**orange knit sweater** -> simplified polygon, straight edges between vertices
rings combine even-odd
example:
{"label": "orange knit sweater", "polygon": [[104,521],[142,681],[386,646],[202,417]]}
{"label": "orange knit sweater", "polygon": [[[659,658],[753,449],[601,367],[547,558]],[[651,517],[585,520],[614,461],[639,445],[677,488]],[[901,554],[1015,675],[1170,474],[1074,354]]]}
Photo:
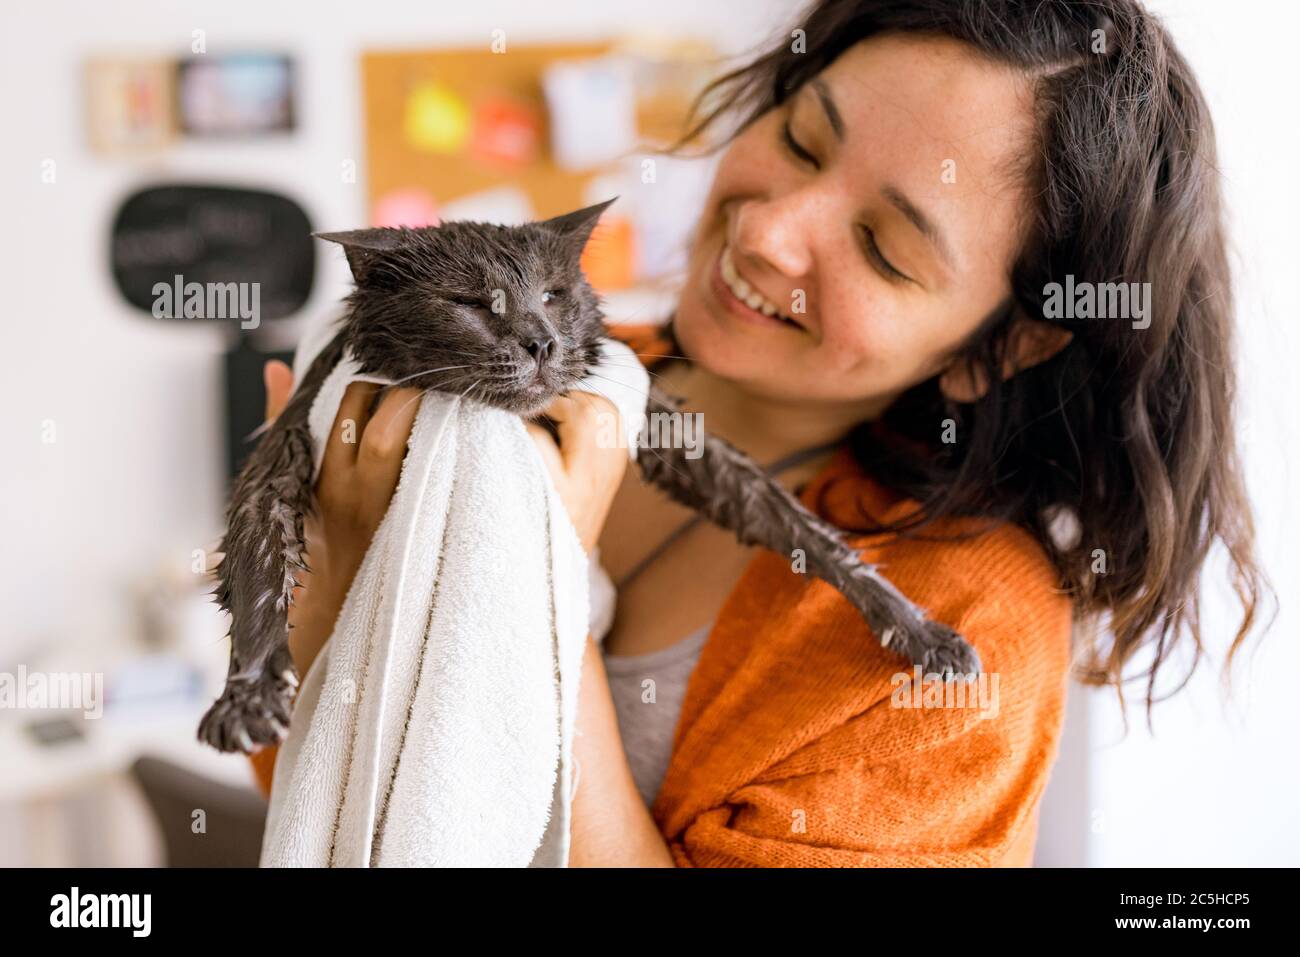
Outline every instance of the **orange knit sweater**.
{"label": "orange knit sweater", "polygon": [[[940,542],[863,537],[854,540],[866,561],[883,564],[890,580],[918,604],[974,642],[986,675],[961,698],[936,681],[911,681],[911,668],[901,657],[883,648],[859,614],[831,586],[793,571],[790,558],[764,552],[751,562],[722,609],[687,687],[667,774],[651,811],[679,866],[1026,866],[1031,864],[1039,801],[1058,747],[1070,659],[1071,608],[1041,547],[1025,531],[1004,524],[973,539]],[[803,491],[804,504],[839,527],[853,528],[898,518],[915,506],[870,479],[844,449]],[[269,793],[275,750],[270,747],[252,758],[263,792]],[[959,533],[976,527],[972,522],[951,519],[929,534]]]}

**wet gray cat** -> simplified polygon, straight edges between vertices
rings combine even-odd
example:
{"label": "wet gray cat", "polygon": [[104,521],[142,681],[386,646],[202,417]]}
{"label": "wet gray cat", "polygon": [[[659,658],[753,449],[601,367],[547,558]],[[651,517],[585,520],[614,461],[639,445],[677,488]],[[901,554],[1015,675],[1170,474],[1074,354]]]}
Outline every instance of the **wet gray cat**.
{"label": "wet gray cat", "polygon": [[[304,568],[303,518],[313,506],[313,454],[307,414],[321,385],[348,348],[366,372],[424,389],[457,394],[530,418],[586,376],[606,332],[598,300],[579,268],[580,255],[607,202],[546,221],[511,227],[465,222],[418,229],[377,228],[317,235],[343,246],[356,283],[335,336],[315,359],[281,414],[266,431],[235,483],[228,511],[215,597],[232,618],[232,651],[226,688],[199,725],[198,738],[225,752],[281,741],[287,730],[297,678],[287,645],[287,612],[297,571]],[[687,456],[687,449],[639,449],[637,462],[645,478],[750,545],[759,545],[786,556],[802,548],[809,573],[830,583],[858,608],[882,643],[931,672],[960,675],[980,670],[975,649],[949,628],[929,619],[842,540],[840,532],[807,510],[743,453],[717,437],[705,436],[702,455]],[[677,402],[652,387],[647,414],[677,412]]]}

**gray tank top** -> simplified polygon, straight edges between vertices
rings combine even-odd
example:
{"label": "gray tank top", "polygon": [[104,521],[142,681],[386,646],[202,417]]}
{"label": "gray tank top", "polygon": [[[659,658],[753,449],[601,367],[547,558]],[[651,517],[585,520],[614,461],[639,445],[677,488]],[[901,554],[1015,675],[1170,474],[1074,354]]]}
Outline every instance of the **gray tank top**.
{"label": "gray tank top", "polygon": [[712,627],[711,623],[669,646],[647,654],[623,656],[604,654],[603,658],[623,744],[637,789],[648,807],[653,804],[669,764],[675,730],[689,679]]}
{"label": "gray tank top", "polygon": [[[602,645],[603,658],[623,744],[638,791],[648,807],[653,804],[669,764],[676,727],[688,683],[713,624],[709,625],[665,648],[644,655],[616,656],[603,653],[603,640],[613,623],[618,592],[599,562],[599,549],[592,549],[589,564],[590,588],[590,631]],[[669,546],[705,518],[699,514],[675,530],[623,578],[625,582],[633,578]],[[838,441],[795,452],[768,467],[769,474],[778,475],[789,468],[835,449]]]}
{"label": "gray tank top", "polygon": [[648,807],[654,802],[670,761],[673,739],[688,681],[711,629],[711,624],[669,646],[647,654],[622,656],[605,654],[603,641],[613,624],[617,595],[616,590],[600,562],[599,549],[594,547],[589,557],[590,611],[590,629],[594,638],[602,644],[602,654],[622,741],[637,788]]}

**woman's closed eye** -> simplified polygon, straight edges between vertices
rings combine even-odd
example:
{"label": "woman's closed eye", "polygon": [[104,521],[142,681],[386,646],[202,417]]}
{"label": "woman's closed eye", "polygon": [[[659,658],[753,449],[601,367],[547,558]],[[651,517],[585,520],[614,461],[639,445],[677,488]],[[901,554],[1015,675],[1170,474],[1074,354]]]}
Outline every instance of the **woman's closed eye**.
{"label": "woman's closed eye", "polygon": [[864,249],[868,258],[887,279],[898,282],[914,282],[911,278],[896,268],[882,253],[876,241],[874,232],[867,226],[861,227]]}
{"label": "woman's closed eye", "polygon": [[781,135],[782,141],[787,150],[800,162],[810,165],[815,169],[821,169],[821,163],[814,154],[795,138],[790,121],[786,118],[781,125]]}
{"label": "woman's closed eye", "polygon": [[[911,278],[893,265],[882,253],[871,229],[862,226],[862,242],[867,257],[886,279],[897,282],[912,282]],[[789,153],[800,162],[808,165],[817,170],[821,170],[821,162],[813,152],[802,144],[795,136],[790,122],[787,118],[781,124],[781,137],[783,144]]]}

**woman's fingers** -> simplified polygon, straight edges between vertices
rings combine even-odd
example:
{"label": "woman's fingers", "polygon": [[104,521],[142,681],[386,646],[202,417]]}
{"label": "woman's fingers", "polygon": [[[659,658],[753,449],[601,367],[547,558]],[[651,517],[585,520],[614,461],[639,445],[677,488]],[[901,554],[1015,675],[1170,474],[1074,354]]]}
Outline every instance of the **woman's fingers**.
{"label": "woman's fingers", "polygon": [[291,368],[285,363],[279,360],[269,360],[264,366],[264,380],[266,395],[266,421],[271,421],[278,417],[286,405],[292,392],[293,376]]}
{"label": "woman's fingers", "polygon": [[538,449],[546,466],[554,481],[558,482],[565,477],[566,471],[565,465],[559,449],[551,434],[541,425],[534,423],[526,423],[526,428],[532,440]]}
{"label": "woman's fingers", "polygon": [[554,401],[546,410],[546,415],[556,423],[560,449],[567,472],[578,473],[595,467],[605,471],[616,465],[621,469],[621,464],[627,457],[626,450],[619,448],[620,431],[617,411],[612,403],[602,397],[587,392],[573,392]]}
{"label": "woman's fingers", "polygon": [[413,423],[420,407],[421,390],[417,388],[395,388],[386,393],[366,425],[356,463],[357,473],[364,485],[378,491],[385,490],[390,498],[399,477]]}
{"label": "woman's fingers", "polygon": [[551,474],[562,502],[585,549],[590,551],[598,538],[614,496],[626,470],[628,455],[625,448],[620,447],[618,415],[612,403],[602,397],[576,392],[552,402],[545,414],[555,423],[559,441],[559,447],[541,426],[529,424],[529,432]]}
{"label": "woman's fingers", "polygon": [[340,474],[351,469],[357,458],[360,444],[370,418],[374,395],[379,389],[378,384],[367,382],[351,382],[347,387],[338,409],[324,453],[322,465],[322,476]]}

